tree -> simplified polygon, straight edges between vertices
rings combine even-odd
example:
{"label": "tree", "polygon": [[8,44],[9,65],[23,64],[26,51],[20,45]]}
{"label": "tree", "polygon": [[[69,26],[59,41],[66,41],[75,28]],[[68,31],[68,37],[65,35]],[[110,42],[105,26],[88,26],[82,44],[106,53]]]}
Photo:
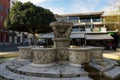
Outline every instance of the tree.
{"label": "tree", "polygon": [[108,29],[109,30],[120,30],[120,15],[110,15],[105,17],[105,22]]}
{"label": "tree", "polygon": [[27,32],[33,34],[34,38],[35,41],[34,41],[36,45],[36,38],[35,34],[38,33],[46,33],[51,31],[52,30],[50,26],[49,28],[49,23],[53,21],[57,21],[56,20],[53,13],[50,10],[42,8],[43,7],[37,6],[35,5],[30,2],[23,3],[19,2],[17,2],[11,9],[9,14],[5,20],[4,22],[4,26],[11,30],[16,31],[23,32]]}
{"label": "tree", "polygon": [[105,16],[105,23],[108,29],[111,30],[118,30],[118,32],[114,34],[111,35],[115,38],[114,39],[115,45],[118,46],[118,42],[120,42],[120,0],[112,0],[114,1],[111,5],[112,8],[110,12],[109,11],[109,15]]}
{"label": "tree", "polygon": [[109,15],[105,16],[105,22],[107,26],[108,29],[111,30],[116,30],[116,28],[119,32],[120,34],[120,0],[114,0],[113,4],[111,4],[112,8],[112,9],[109,13]]}

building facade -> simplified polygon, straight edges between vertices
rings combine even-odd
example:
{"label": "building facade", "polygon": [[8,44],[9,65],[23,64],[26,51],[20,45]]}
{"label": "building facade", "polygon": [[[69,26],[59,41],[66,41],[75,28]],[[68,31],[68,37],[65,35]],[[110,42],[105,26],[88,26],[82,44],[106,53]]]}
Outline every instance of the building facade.
{"label": "building facade", "polygon": [[10,0],[0,0],[0,44],[4,43],[8,43],[9,41],[9,39],[8,30],[6,29],[5,28],[3,24],[4,24],[4,21],[6,17],[9,13],[10,5]]}
{"label": "building facade", "polygon": [[22,43],[23,41],[24,33],[20,32],[13,31],[7,30],[4,26],[4,21],[8,14],[9,14],[10,10],[10,8],[18,1],[16,0],[0,0],[0,46],[9,45],[10,43],[19,44],[17,43]]}
{"label": "building facade", "polygon": [[58,21],[62,20],[66,22],[72,22],[74,25],[72,31],[73,32],[84,32],[82,31],[86,32],[85,31],[88,33],[100,32],[98,33],[103,32],[101,33],[106,32],[104,21],[103,17],[102,16],[104,12],[94,12],[92,13],[85,13],[81,14],[83,13],[79,14],[69,14],[61,15],[57,15],[56,18]]}
{"label": "building facade", "polygon": [[[106,47],[104,48],[109,49],[109,45],[108,47],[109,42],[112,42],[110,41],[114,42],[114,37],[111,36],[107,30],[104,17],[103,16],[104,12],[90,12],[92,13],[87,13],[73,14],[57,15],[55,15],[55,16],[58,22],[59,21],[72,22],[73,24],[73,26],[72,31],[70,36],[71,40],[71,45],[82,46],[97,46]],[[55,37],[50,35],[52,34],[47,34],[40,37],[43,38],[53,38]]]}

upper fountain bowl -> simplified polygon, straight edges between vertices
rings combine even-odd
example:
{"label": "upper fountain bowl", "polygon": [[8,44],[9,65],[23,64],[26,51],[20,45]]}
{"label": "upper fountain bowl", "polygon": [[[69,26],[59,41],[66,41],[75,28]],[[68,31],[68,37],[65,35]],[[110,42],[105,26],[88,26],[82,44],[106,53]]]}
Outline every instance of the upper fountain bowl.
{"label": "upper fountain bowl", "polygon": [[64,37],[68,38],[70,35],[72,29],[73,23],[68,22],[64,22],[62,21],[60,22],[54,22],[50,23],[50,25],[53,29],[55,37],[56,38],[66,38]]}
{"label": "upper fountain bowl", "polygon": [[50,26],[53,27],[57,26],[57,27],[61,26],[62,27],[66,27],[73,26],[73,23],[69,22],[66,22],[63,21],[59,22],[54,22],[50,23]]}

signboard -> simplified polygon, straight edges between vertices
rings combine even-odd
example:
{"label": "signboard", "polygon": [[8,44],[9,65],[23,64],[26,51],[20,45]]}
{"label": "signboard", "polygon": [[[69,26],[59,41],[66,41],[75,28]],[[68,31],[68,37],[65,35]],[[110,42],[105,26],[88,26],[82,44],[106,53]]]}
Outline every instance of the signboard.
{"label": "signboard", "polygon": [[92,31],[94,32],[98,32],[102,30],[99,28],[93,28]]}
{"label": "signboard", "polygon": [[114,32],[109,32],[110,35],[114,35],[116,33]]}

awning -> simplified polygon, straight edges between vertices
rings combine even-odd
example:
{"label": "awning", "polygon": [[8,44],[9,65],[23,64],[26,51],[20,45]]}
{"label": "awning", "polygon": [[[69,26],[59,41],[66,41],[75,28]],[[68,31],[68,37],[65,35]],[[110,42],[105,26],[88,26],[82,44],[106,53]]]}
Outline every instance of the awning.
{"label": "awning", "polygon": [[71,33],[70,38],[74,39],[75,38],[84,38],[84,33]]}
{"label": "awning", "polygon": [[40,38],[46,39],[50,39],[54,38],[54,37],[53,33],[46,33],[48,34],[44,34],[39,37]]}
{"label": "awning", "polygon": [[90,34],[92,35],[86,35],[86,39],[89,40],[98,40],[111,39],[115,39],[113,37],[108,34],[92,34],[94,35]]}
{"label": "awning", "polygon": [[[70,38],[74,39],[75,38],[84,38],[84,33],[71,33]],[[39,38],[50,39],[54,38],[54,34],[52,33],[46,33],[48,34],[44,34],[39,37]]]}
{"label": "awning", "polygon": [[[86,37],[87,40],[100,40],[111,39],[115,39],[113,37],[108,34],[87,34]],[[73,39],[80,38],[84,38],[85,37],[84,33],[71,33],[70,38]],[[48,39],[53,39],[54,38],[54,34],[52,33],[46,33],[48,34],[44,34],[39,37],[39,38]]]}

